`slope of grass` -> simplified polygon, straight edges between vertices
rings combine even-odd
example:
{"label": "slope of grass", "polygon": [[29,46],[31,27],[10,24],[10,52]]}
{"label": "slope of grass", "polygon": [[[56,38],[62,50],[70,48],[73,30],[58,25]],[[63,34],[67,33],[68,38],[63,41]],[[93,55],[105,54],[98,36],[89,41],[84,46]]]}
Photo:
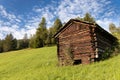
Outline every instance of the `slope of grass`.
{"label": "slope of grass", "polygon": [[48,47],[36,49],[28,49],[17,51],[9,52],[2,54],[0,54],[0,80],[120,80],[120,60],[120,55],[114,57],[110,59],[105,61],[92,64],[88,65],[84,65],[70,66],[58,67],[57,64],[56,48],[55,46],[53,47]]}

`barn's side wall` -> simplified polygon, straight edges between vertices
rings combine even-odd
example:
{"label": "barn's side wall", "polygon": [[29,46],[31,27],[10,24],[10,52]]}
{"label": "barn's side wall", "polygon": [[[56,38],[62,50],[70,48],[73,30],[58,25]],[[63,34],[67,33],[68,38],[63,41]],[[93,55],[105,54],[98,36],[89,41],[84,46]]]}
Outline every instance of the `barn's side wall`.
{"label": "barn's side wall", "polygon": [[66,65],[66,62],[70,60],[68,59],[71,59],[71,56],[69,57],[70,54],[72,54],[72,57],[73,61],[80,60],[81,60],[82,64],[87,64],[91,62],[91,58],[94,58],[94,54],[95,52],[93,48],[93,44],[92,41],[93,35],[91,35],[91,31],[90,26],[89,24],[86,24],[78,22],[74,22],[70,24],[69,24],[67,28],[62,31],[58,37],[58,57],[60,65]]}
{"label": "barn's side wall", "polygon": [[112,42],[110,37],[98,29],[96,29],[96,35],[97,41],[96,39],[97,43],[97,46],[96,47],[98,51],[98,58],[100,59],[103,54],[105,54],[106,49],[107,50],[111,50],[113,42]]}

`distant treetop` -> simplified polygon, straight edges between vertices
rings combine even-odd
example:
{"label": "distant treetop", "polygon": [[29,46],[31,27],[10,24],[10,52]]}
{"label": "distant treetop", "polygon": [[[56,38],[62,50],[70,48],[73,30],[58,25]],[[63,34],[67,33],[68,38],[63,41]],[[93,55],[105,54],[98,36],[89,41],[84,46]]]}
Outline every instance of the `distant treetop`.
{"label": "distant treetop", "polygon": [[91,13],[86,13],[84,17],[83,18],[77,17],[76,19],[83,21],[92,22],[90,23],[95,23],[95,19],[89,14]]}

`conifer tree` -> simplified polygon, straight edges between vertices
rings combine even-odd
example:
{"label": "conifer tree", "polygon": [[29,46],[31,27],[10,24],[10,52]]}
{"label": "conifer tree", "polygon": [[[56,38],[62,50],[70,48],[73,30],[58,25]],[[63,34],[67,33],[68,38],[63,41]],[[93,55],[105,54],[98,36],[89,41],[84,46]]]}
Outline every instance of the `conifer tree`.
{"label": "conifer tree", "polygon": [[57,18],[54,23],[53,25],[49,30],[49,40],[50,38],[49,42],[53,43],[51,44],[56,44],[56,40],[52,37],[54,36],[56,32],[60,30],[60,27],[61,29],[63,25],[62,24],[61,20],[58,18]]}
{"label": "conifer tree", "polygon": [[86,13],[83,18],[78,17],[74,19],[82,20],[80,21],[85,21],[93,23],[95,23],[95,19],[88,13]]}
{"label": "conifer tree", "polygon": [[12,42],[13,38],[12,34],[8,34],[5,38],[3,46],[3,50],[4,52],[12,50]]}
{"label": "conifer tree", "polygon": [[53,26],[53,27],[55,30],[55,32],[59,30],[62,26],[62,23],[60,19],[58,18],[57,18],[54,23]]}
{"label": "conifer tree", "polygon": [[36,35],[36,39],[35,40],[36,44],[36,48],[42,47],[46,44],[47,36],[47,32],[46,23],[46,19],[43,17],[40,23],[38,29],[37,27]]}
{"label": "conifer tree", "polygon": [[88,13],[87,12],[83,18],[84,21],[86,21],[94,23],[95,21],[93,17]]}
{"label": "conifer tree", "polygon": [[23,45],[24,43],[23,48],[28,48],[29,42],[27,34],[25,34],[23,38]]}
{"label": "conifer tree", "polygon": [[53,36],[54,35],[52,31],[53,30],[52,26],[50,29],[49,27],[48,33],[47,42],[47,46],[52,46],[50,45],[54,44],[55,41],[52,40],[54,39]]}
{"label": "conifer tree", "polygon": [[17,48],[17,39],[14,38],[12,41],[11,50],[16,50]]}
{"label": "conifer tree", "polygon": [[117,32],[117,28],[116,28],[115,24],[111,23],[109,25],[109,29],[112,34],[115,34],[113,33]]}
{"label": "conifer tree", "polygon": [[24,43],[22,39],[21,40],[17,40],[17,49],[20,50],[18,49],[23,49]]}
{"label": "conifer tree", "polygon": [[29,42],[29,47],[32,48],[36,48],[36,44],[35,39],[36,41],[36,36],[34,34],[32,37],[32,34]]}

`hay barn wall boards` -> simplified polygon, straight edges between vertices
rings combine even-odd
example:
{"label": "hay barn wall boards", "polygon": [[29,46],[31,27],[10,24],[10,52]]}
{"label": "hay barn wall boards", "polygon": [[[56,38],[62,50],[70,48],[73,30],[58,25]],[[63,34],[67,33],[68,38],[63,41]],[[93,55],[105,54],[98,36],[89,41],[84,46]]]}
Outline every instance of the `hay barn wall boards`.
{"label": "hay barn wall boards", "polygon": [[56,40],[57,38],[57,54],[59,62],[59,65],[65,65],[70,64],[70,60],[72,63],[73,64],[80,64],[80,63],[84,64],[88,64],[95,61],[95,60],[99,60],[102,54],[104,54],[105,50],[107,49],[111,49],[114,43],[117,39],[113,36],[98,25],[99,24],[84,22],[79,20],[73,19],[69,20],[55,35]]}

